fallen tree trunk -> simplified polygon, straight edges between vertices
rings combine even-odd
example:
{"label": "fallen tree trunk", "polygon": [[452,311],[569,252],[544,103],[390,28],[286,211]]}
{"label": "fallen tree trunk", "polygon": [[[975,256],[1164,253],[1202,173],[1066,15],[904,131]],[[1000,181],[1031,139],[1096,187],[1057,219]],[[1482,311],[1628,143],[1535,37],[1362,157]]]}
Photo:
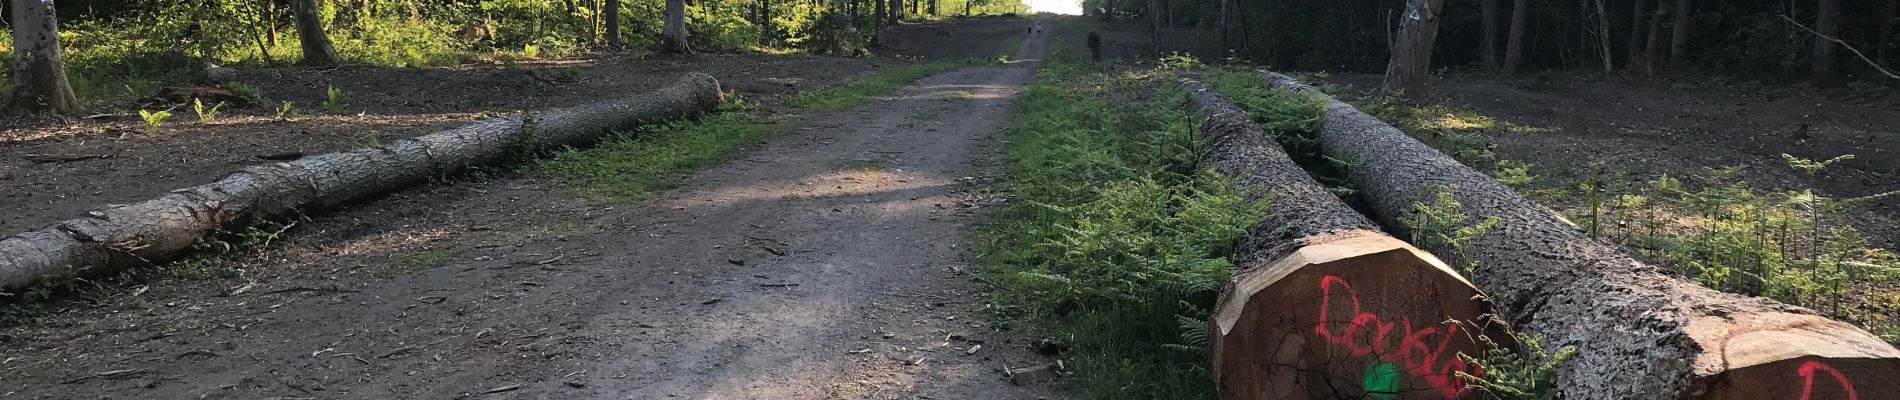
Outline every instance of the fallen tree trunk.
{"label": "fallen tree trunk", "polygon": [[44,228],[0,239],[0,290],[12,291],[51,281],[109,273],[174,257],[213,229],[237,226],[297,210],[323,209],[403,189],[438,177],[540,150],[590,144],[609,132],[659,120],[683,117],[713,109],[723,98],[717,81],[707,74],[691,73],[672,85],[647,93],[619,99],[513,117],[487,119],[457,128],[377,147],[304,157],[295,161],[248,167],[209,184],[176,190],[143,203],[112,206]]}
{"label": "fallen tree trunk", "polygon": [[[1763,299],[1720,292],[1688,282],[1627,254],[1625,250],[1593,239],[1549,209],[1534,204],[1493,179],[1467,167],[1389,125],[1327,96],[1329,106],[1320,138],[1325,155],[1351,163],[1351,179],[1381,221],[1400,230],[1398,218],[1449,186],[1473,222],[1496,217],[1501,222],[1470,242],[1469,256],[1478,264],[1473,279],[1487,290],[1502,314],[1522,330],[1541,335],[1548,350],[1573,345],[1579,352],[1556,371],[1556,388],[1565,399],[1900,399],[1900,351],[1858,327],[1819,316],[1812,311]],[[1276,87],[1323,96],[1316,90],[1281,74],[1267,73],[1265,79]]]}
{"label": "fallen tree trunk", "polygon": [[[1336,398],[1383,398],[1416,391],[1453,399],[1470,393],[1459,373],[1483,374],[1456,354],[1480,355],[1474,336],[1449,320],[1475,321],[1488,311],[1476,288],[1438,259],[1380,231],[1374,223],[1345,204],[1301,169],[1251,117],[1229,100],[1196,81],[1183,80],[1188,94],[1187,110],[1207,143],[1202,163],[1235,180],[1251,199],[1268,201],[1266,212],[1239,245],[1235,261],[1241,268],[1225,286],[1209,326],[1213,371],[1221,398],[1243,399]],[[1388,379],[1369,381],[1363,378],[1370,371]]]}

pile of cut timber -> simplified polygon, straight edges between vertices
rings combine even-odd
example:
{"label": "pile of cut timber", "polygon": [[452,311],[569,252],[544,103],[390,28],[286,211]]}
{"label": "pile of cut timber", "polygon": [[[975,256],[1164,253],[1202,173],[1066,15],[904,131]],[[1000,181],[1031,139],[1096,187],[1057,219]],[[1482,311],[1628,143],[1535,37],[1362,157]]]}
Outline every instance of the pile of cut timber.
{"label": "pile of cut timber", "polygon": [[112,206],[38,230],[0,239],[0,291],[19,290],[43,282],[109,273],[170,258],[187,249],[196,240],[215,229],[238,226],[297,210],[319,210],[395,191],[473,167],[495,163],[524,152],[590,144],[607,133],[655,121],[683,117],[715,109],[723,98],[718,83],[711,75],[691,72],[673,84],[649,93],[515,117],[487,119],[458,128],[376,147],[305,157],[295,161],[249,167],[209,184],[181,189],[141,203]]}
{"label": "pile of cut timber", "polygon": [[1477,354],[1476,334],[1450,320],[1475,321],[1488,311],[1474,286],[1434,257],[1381,232],[1374,223],[1346,205],[1294,163],[1273,139],[1234,103],[1196,81],[1183,80],[1188,94],[1187,110],[1207,143],[1202,162],[1234,180],[1252,200],[1267,200],[1267,211],[1238,247],[1235,262],[1242,267],[1223,291],[1210,326],[1214,373],[1221,397],[1237,399],[1340,398],[1389,398],[1407,393],[1422,393],[1449,398],[1467,396],[1470,391],[1458,373],[1481,373],[1456,354]]}
{"label": "pile of cut timber", "polygon": [[1763,299],[1719,292],[1688,282],[1627,254],[1625,249],[1598,241],[1550,210],[1530,202],[1493,179],[1467,167],[1385,123],[1283,75],[1270,73],[1263,77],[1275,87],[1322,96],[1329,104],[1320,137],[1325,155],[1351,163],[1351,179],[1380,221],[1391,227],[1416,204],[1449,187],[1473,222],[1495,217],[1502,221],[1470,243],[1470,255],[1478,265],[1474,277],[1514,326],[1541,336],[1548,349],[1573,345],[1579,352],[1557,371],[1557,390],[1566,399],[1840,399],[1853,400],[1900,399],[1900,351],[1860,328],[1817,315],[1812,311]]}

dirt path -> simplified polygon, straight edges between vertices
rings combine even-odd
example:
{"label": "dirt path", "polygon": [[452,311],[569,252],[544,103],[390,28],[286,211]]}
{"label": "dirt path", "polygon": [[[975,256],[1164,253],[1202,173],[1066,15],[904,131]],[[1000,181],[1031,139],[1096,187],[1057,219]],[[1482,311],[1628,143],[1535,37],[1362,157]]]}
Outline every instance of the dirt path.
{"label": "dirt path", "polygon": [[[1002,67],[970,67],[927,78],[880,101],[848,111],[801,116],[797,133],[778,136],[748,158],[693,174],[683,187],[589,222],[591,233],[468,251],[442,267],[354,288],[304,288],[308,295],[267,307],[255,315],[219,315],[206,331],[106,341],[93,337],[133,334],[99,331],[74,338],[74,343],[135,342],[137,351],[54,349],[4,360],[33,367],[0,385],[0,398],[679,398],[702,399],[803,398],[868,398],[1008,399],[1064,397],[1053,385],[1012,386],[995,369],[1053,362],[1029,353],[1023,340],[984,324],[978,282],[968,275],[967,252],[958,245],[976,213],[970,178],[995,168],[1013,97],[1034,75],[1036,62]],[[1016,58],[1033,60],[1043,54],[1043,39],[1025,40]]]}

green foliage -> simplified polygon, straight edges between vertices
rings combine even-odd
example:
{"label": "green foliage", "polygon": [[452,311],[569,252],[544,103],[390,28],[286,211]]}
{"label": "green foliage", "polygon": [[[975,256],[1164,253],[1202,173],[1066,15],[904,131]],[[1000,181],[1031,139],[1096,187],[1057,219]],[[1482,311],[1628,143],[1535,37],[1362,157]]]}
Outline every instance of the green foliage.
{"label": "green foliage", "polygon": [[201,124],[209,124],[215,120],[221,107],[226,103],[220,102],[208,108],[205,107],[200,99],[193,98],[193,109]]}
{"label": "green foliage", "polygon": [[679,172],[711,165],[739,156],[770,132],[769,126],[754,121],[742,113],[723,113],[692,121],[673,122],[622,134],[590,149],[565,151],[542,164],[542,169],[569,187],[608,200],[632,198],[672,186]]}
{"label": "green foliage", "polygon": [[333,87],[326,88],[326,96],[322,104],[322,107],[326,113],[335,114],[341,114],[345,113],[343,106],[350,94],[346,91]]}
{"label": "green foliage", "polygon": [[147,128],[147,133],[156,133],[163,124],[165,120],[172,116],[171,112],[165,110],[153,111],[140,109],[139,112],[140,116]]}
{"label": "green foliage", "polygon": [[1208,82],[1250,114],[1253,120],[1280,144],[1292,159],[1338,196],[1345,198],[1355,193],[1348,175],[1350,165],[1339,160],[1326,157],[1321,150],[1318,129],[1325,119],[1326,104],[1320,98],[1271,87],[1261,80],[1256,72],[1238,69],[1221,69],[1210,73],[1206,78]]}
{"label": "green foliage", "polygon": [[793,43],[804,49],[821,54],[852,56],[863,54],[871,38],[871,32],[861,29],[848,15],[841,13],[829,13],[817,19],[815,23],[804,31],[804,35],[793,39]]}
{"label": "green foliage", "polygon": [[240,82],[230,82],[227,86],[232,92],[244,97],[246,99],[255,104],[262,104],[268,102],[261,89],[251,85]]}
{"label": "green foliage", "polygon": [[[1456,373],[1486,398],[1501,400],[1552,400],[1560,398],[1555,373],[1559,366],[1577,353],[1576,348],[1567,346],[1553,351],[1544,348],[1540,336],[1505,329],[1516,344],[1516,348],[1499,343],[1484,334],[1474,336],[1485,350],[1480,358],[1460,353],[1459,357],[1469,363],[1479,366],[1484,376],[1475,376],[1462,371]],[[1500,321],[1493,321],[1500,326],[1508,326]],[[1483,332],[1475,328],[1468,331]]]}
{"label": "green foliage", "polygon": [[938,62],[917,64],[886,68],[841,86],[818,91],[801,93],[791,99],[791,104],[797,107],[830,111],[841,111],[872,101],[874,96],[887,93],[918,79],[971,64],[967,62]]}
{"label": "green foliage", "polygon": [[1190,54],[1178,52],[1169,52],[1168,54],[1161,57],[1157,62],[1161,70],[1191,70],[1203,68],[1206,65],[1196,57]]}
{"label": "green foliage", "polygon": [[989,241],[982,262],[985,273],[1001,286],[991,294],[993,310],[1003,318],[1047,327],[1075,345],[1065,356],[1078,371],[1077,387],[1090,398],[1213,398],[1207,375],[1205,315],[1233,267],[1227,258],[1233,242],[1261,215],[1263,204],[1247,201],[1234,184],[1218,174],[1198,168],[1198,137],[1186,124],[1178,108],[1184,97],[1176,87],[1165,86],[1144,102],[1108,98],[1155,91],[1155,87],[1110,71],[1087,69],[1065,62],[1066,56],[1058,53],[1018,100],[1017,126],[1010,130],[1006,170],[1009,189],[1018,199],[994,214],[982,228]]}
{"label": "green foliage", "polygon": [[290,101],[284,101],[279,106],[274,109],[276,120],[287,120],[293,111],[294,103]]}
{"label": "green foliage", "polygon": [[1462,205],[1455,197],[1456,185],[1449,185],[1438,188],[1431,196],[1431,202],[1414,202],[1412,212],[1400,217],[1400,221],[1411,234],[1411,242],[1421,247],[1433,250],[1437,254],[1443,256],[1469,278],[1476,265],[1469,252],[1473,239],[1487,232],[1501,220],[1495,216],[1473,223],[1462,210]]}
{"label": "green foliage", "polygon": [[1516,190],[1524,190],[1533,182],[1534,178],[1530,172],[1530,164],[1522,161],[1514,160],[1501,160],[1498,165],[1498,169],[1493,173],[1493,177],[1502,183]]}

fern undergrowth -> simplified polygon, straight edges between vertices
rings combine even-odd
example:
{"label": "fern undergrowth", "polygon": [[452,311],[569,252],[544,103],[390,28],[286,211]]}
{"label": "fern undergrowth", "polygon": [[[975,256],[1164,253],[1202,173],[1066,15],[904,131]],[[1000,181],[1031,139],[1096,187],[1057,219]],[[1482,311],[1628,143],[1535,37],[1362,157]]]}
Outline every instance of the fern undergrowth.
{"label": "fern undergrowth", "polygon": [[[989,241],[982,261],[986,273],[1002,286],[990,295],[997,319],[1060,339],[1072,346],[1063,358],[1076,370],[1075,384],[1086,397],[1102,399],[1212,398],[1214,388],[1207,371],[1205,315],[1234,266],[1227,259],[1233,242],[1260,216],[1260,204],[1247,202],[1230,180],[1197,166],[1200,143],[1181,113],[1182,93],[1153,72],[1075,62],[1059,53],[1046,64],[1038,82],[1029,86],[1018,101],[1017,126],[1009,132],[1007,182],[1016,200],[991,216],[981,229]],[[1127,101],[1130,93],[1155,93],[1144,101]]]}

